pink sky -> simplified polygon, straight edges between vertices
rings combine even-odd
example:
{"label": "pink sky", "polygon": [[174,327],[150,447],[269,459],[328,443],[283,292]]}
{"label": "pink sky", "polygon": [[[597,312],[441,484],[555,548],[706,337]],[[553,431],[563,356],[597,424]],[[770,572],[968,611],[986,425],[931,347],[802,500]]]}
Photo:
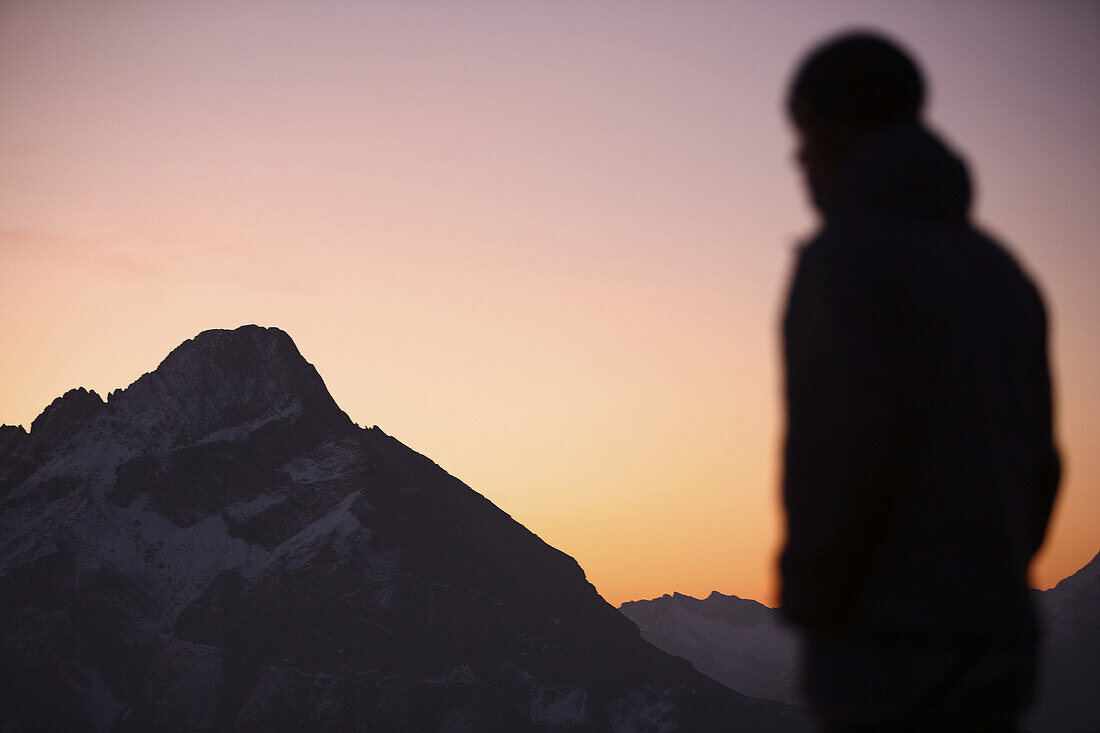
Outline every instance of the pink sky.
{"label": "pink sky", "polygon": [[54,398],[75,385],[106,391],[129,384],[185,339],[207,328],[256,323],[284,328],[321,373],[338,403],[361,425],[375,424],[430,457],[579,562],[608,601],[715,590],[771,601],[781,520],[777,493],[781,410],[777,324],[794,247],[814,227],[791,162],[792,142],[779,107],[783,88],[799,55],[822,36],[853,24],[891,31],[916,53],[932,81],[929,120],[966,154],[978,181],[977,220],[1007,241],[1043,286],[1052,315],[1059,435],[1069,466],[1051,537],[1036,567],[1036,584],[1045,588],[1080,567],[1100,548],[1100,354],[1098,252],[1100,4],[1085,2],[848,3],[842,2],[94,3],[0,2],[0,421],[27,425]]}

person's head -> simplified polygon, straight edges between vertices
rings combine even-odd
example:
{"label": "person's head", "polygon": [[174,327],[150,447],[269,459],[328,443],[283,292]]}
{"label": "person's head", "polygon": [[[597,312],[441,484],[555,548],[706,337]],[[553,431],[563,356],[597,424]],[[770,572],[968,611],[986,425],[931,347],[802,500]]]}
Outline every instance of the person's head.
{"label": "person's head", "polygon": [[811,196],[816,207],[823,210],[827,204],[836,172],[847,157],[854,143],[868,133],[893,123],[916,120],[921,113],[925,92],[922,76],[914,61],[893,42],[873,33],[853,32],[833,38],[811,51],[801,64],[792,82],[787,100],[787,110],[798,134],[798,161],[803,169]]}

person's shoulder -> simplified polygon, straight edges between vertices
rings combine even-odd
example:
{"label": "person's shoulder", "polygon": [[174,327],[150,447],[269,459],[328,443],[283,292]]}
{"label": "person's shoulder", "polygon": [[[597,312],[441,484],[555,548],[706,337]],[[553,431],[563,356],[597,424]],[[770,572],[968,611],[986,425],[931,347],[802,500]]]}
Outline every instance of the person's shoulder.
{"label": "person's shoulder", "polygon": [[895,298],[898,267],[890,262],[889,235],[860,221],[828,222],[799,252],[792,290],[792,301],[841,319],[851,327],[882,316]]}
{"label": "person's shoulder", "polygon": [[[983,253],[985,262],[985,268],[990,276],[996,276],[1002,287],[1011,288],[1024,300],[1041,311],[1044,309],[1042,296],[1034,278],[1011,247],[992,235],[975,227],[970,229],[973,240]],[[990,282],[996,281],[988,276],[983,280]]]}
{"label": "person's shoulder", "polygon": [[876,269],[896,257],[906,241],[912,239],[915,233],[902,222],[890,217],[866,215],[837,217],[826,222],[812,244],[818,257],[853,271],[865,270],[867,266],[874,265]]}
{"label": "person's shoulder", "polygon": [[883,278],[890,270],[896,269],[896,265],[891,265],[891,260],[896,258],[898,237],[896,229],[890,226],[888,222],[881,222],[869,217],[847,217],[827,222],[803,250],[800,259],[804,266],[819,271],[822,276],[837,284],[844,283],[846,287],[857,287],[863,280]]}

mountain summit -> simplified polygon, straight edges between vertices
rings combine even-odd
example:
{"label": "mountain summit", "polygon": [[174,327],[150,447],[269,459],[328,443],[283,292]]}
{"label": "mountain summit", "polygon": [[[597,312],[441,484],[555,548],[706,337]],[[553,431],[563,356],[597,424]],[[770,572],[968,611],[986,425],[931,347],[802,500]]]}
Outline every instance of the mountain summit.
{"label": "mountain summit", "polygon": [[360,429],[335,404],[317,373],[283,331],[248,326],[231,331],[207,331],[177,347],[156,369],[104,401],[92,391],[72,390],[44,410],[28,432],[5,425],[0,434],[0,728],[85,731],[493,731],[792,730],[799,725],[788,707],[735,694],[642,640],[635,625],[602,600],[573,559],[547,545],[482,496],[378,428]]}
{"label": "mountain summit", "polygon": [[106,402],[93,391],[77,388],[54,400],[32,423],[31,435],[56,448],[85,430],[99,435],[127,428],[136,442],[168,451],[186,444],[224,439],[230,430],[248,432],[265,424],[290,419],[306,421],[312,428],[351,429],[351,421],[333,401],[317,371],[302,357],[288,334],[276,328],[264,328],[252,325],[232,330],[208,330],[175,348],[153,372],[145,374],[127,388],[110,393]]}

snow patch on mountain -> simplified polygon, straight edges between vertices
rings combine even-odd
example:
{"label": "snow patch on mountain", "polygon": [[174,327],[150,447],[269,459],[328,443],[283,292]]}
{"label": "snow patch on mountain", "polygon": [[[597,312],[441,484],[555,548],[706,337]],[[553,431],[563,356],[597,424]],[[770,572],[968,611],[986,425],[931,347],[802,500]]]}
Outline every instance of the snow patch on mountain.
{"label": "snow patch on mountain", "polygon": [[281,470],[296,484],[309,484],[341,478],[360,455],[354,443],[343,441],[326,443],[310,454],[304,455],[284,464]]}
{"label": "snow patch on mountain", "polygon": [[242,424],[225,427],[206,434],[201,438],[190,443],[176,446],[177,448],[198,446],[218,442],[230,442],[240,440],[268,424],[293,418],[300,414],[302,408],[300,403],[295,400],[278,409],[269,411],[264,414]]}
{"label": "snow patch on mountain", "polygon": [[261,547],[230,536],[227,525],[220,515],[211,516],[186,528],[179,527],[149,507],[146,497],[139,497],[130,507],[122,508],[93,501],[94,511],[86,512],[81,522],[71,524],[70,545],[75,552],[78,584],[81,574],[106,566],[133,580],[160,603],[163,611],[157,627],[168,628],[181,610],[196,599],[216,576],[223,571],[265,564],[269,553]]}
{"label": "snow patch on mountain", "polygon": [[675,719],[676,705],[666,696],[656,696],[640,690],[631,690],[626,696],[612,701],[610,705],[610,723],[614,733],[635,733],[639,731],[658,733],[670,733],[680,730],[680,726]]}
{"label": "snow patch on mountain", "polygon": [[558,725],[575,724],[582,724],[588,721],[588,715],[586,710],[587,694],[582,689],[568,689],[544,687],[540,686],[529,699],[528,713],[532,723],[546,723]]}
{"label": "snow patch on mountain", "polygon": [[267,570],[269,566],[282,565],[286,570],[294,571],[302,569],[321,551],[331,549],[340,554],[349,554],[355,544],[370,542],[370,530],[364,529],[356,516],[349,510],[361,494],[359,490],[347,495],[337,506],[308,525],[273,551],[269,561],[262,566],[249,567],[244,577],[252,577]]}
{"label": "snow patch on mountain", "polygon": [[223,513],[230,519],[239,524],[245,524],[269,508],[276,506],[286,501],[286,495],[266,494],[261,494],[251,499],[243,500],[226,508]]}

